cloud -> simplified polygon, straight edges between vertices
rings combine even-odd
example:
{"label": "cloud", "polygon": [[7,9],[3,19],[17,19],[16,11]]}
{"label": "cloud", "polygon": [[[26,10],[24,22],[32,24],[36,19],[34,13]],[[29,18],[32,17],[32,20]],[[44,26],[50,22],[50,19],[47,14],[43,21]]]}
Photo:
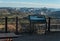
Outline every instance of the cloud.
{"label": "cloud", "polygon": [[44,4],[43,6],[51,8],[60,8],[60,4]]}
{"label": "cloud", "polygon": [[60,8],[60,4],[51,4],[47,3],[49,4],[38,3],[26,2],[4,2],[0,1],[0,7],[45,7],[49,8],[47,7],[52,8]]}

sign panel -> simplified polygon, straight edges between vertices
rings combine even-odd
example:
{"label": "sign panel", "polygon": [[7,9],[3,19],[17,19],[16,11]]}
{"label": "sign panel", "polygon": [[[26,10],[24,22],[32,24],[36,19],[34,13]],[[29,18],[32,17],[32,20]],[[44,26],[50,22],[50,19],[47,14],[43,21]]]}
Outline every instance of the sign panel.
{"label": "sign panel", "polygon": [[45,23],[46,21],[46,20],[45,16],[40,16],[34,15],[30,15],[29,18],[30,21],[33,22],[38,22]]}

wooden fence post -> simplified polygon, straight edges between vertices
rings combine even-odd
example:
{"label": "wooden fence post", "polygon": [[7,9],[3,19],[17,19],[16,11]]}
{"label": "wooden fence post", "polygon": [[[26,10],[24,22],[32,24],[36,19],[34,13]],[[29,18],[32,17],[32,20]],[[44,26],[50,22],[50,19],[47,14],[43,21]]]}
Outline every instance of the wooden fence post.
{"label": "wooden fence post", "polygon": [[48,19],[48,32],[50,32],[50,16]]}
{"label": "wooden fence post", "polygon": [[18,34],[18,17],[16,17],[16,34]]}
{"label": "wooden fence post", "polygon": [[9,32],[7,30],[7,19],[9,18],[5,17],[5,33]]}

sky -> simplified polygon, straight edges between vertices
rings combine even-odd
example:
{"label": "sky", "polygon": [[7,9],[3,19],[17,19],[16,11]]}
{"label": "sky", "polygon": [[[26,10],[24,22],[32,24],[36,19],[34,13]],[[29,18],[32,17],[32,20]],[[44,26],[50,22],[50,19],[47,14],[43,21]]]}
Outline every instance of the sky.
{"label": "sky", "polygon": [[60,0],[0,0],[0,7],[32,7],[39,8],[43,7],[52,8],[60,8]]}

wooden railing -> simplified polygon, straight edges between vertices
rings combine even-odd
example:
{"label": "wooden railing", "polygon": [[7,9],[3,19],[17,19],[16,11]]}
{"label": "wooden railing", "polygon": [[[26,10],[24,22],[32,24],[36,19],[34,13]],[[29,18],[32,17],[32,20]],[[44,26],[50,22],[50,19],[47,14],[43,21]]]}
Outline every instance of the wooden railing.
{"label": "wooden railing", "polygon": [[[19,23],[19,20],[21,20],[20,18],[16,17],[15,18],[8,18],[8,17],[2,18],[3,19],[5,20],[4,22],[5,22],[5,33],[7,33],[8,32],[8,21],[7,21],[8,19],[15,19],[16,29],[15,31],[16,33],[20,33],[18,32],[18,26],[19,24],[18,23]],[[49,17],[49,18],[46,18],[46,20],[49,21],[47,22],[47,29],[48,29],[48,31],[50,32],[50,27],[51,27],[51,25],[56,25],[56,24],[51,24],[51,21],[52,19],[58,19],[59,20],[60,18],[51,18]],[[60,25],[60,24],[57,24],[57,25]],[[58,21],[56,21],[57,23]],[[0,19],[1,19],[1,18]]]}

